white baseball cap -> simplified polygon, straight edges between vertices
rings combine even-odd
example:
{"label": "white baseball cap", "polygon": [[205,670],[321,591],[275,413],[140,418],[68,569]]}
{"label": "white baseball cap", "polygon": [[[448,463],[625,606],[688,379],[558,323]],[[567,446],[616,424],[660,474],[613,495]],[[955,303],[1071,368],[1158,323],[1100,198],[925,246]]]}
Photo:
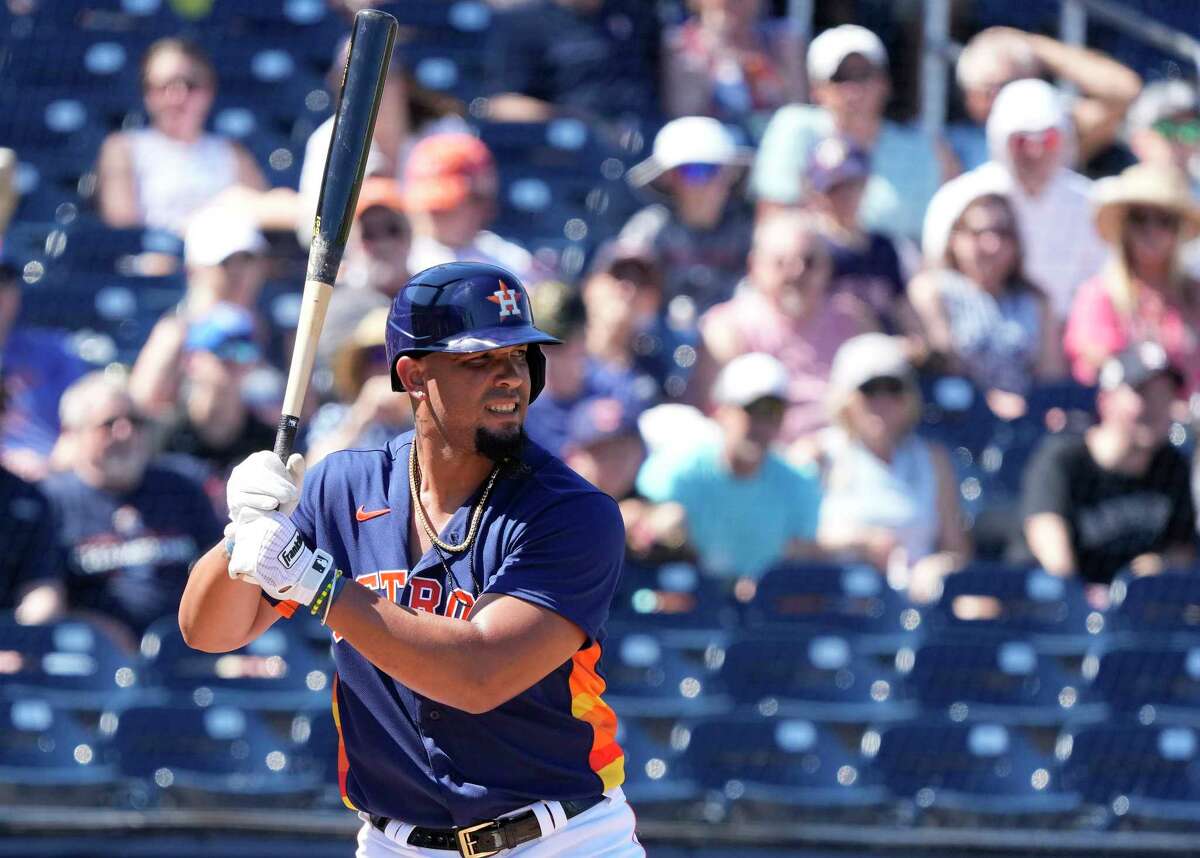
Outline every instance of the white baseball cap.
{"label": "white baseball cap", "polygon": [[875,33],[861,26],[850,24],[845,24],[825,30],[812,41],[807,52],[807,71],[811,82],[826,82],[832,79],[842,62],[851,54],[859,54],[881,70],[888,67],[888,56],[883,43]]}
{"label": "white baseball cap", "polygon": [[628,170],[626,179],[634,186],[645,186],[668,171],[685,164],[748,165],[752,158],[752,150],[739,146],[732,132],[716,119],[702,116],[689,116],[673,120],[662,127],[655,138],[651,156]]}
{"label": "white baseball cap", "polygon": [[713,401],[719,404],[743,407],[767,396],[788,401],[789,378],[787,370],[779,360],[766,353],[756,352],[741,355],[730,361],[720,372],[713,387]]}
{"label": "white baseball cap", "polygon": [[240,251],[259,255],[267,249],[267,243],[254,220],[240,210],[230,207],[210,207],[198,212],[189,222],[186,230],[184,259],[186,267],[210,267],[218,265]]}
{"label": "white baseball cap", "polygon": [[872,332],[858,335],[844,342],[838,349],[832,363],[826,395],[827,410],[831,414],[837,414],[845,404],[846,400],[865,383],[875,378],[896,378],[915,385],[913,370],[897,338],[883,333]]}

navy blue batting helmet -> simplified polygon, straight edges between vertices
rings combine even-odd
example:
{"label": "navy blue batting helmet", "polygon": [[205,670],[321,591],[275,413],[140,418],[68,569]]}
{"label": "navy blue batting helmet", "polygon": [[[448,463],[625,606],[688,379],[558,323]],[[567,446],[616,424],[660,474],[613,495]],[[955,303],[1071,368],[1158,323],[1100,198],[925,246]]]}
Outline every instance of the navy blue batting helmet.
{"label": "navy blue batting helmet", "polygon": [[503,268],[485,263],[455,262],[431,267],[413,276],[394,298],[388,319],[385,342],[393,390],[400,392],[403,388],[395,369],[398,356],[434,353],[469,353],[527,344],[531,384],[530,401],[535,400],[544,385],[545,359],[538,344],[557,344],[561,341],[535,327],[528,294],[518,278]]}

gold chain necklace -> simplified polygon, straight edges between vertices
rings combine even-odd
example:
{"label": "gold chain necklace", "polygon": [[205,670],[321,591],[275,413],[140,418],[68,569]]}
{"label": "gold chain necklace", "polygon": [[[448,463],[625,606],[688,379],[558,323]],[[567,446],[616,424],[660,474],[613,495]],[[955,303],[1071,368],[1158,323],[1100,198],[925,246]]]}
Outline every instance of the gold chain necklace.
{"label": "gold chain necklace", "polygon": [[451,545],[440,540],[433,528],[420,501],[419,490],[419,471],[414,442],[410,448],[409,465],[410,488],[414,508],[426,534],[433,544],[447,552],[457,553],[467,550],[473,542],[488,497],[499,472],[499,466],[493,468],[483,493],[472,513],[469,528],[464,540],[456,545]]}

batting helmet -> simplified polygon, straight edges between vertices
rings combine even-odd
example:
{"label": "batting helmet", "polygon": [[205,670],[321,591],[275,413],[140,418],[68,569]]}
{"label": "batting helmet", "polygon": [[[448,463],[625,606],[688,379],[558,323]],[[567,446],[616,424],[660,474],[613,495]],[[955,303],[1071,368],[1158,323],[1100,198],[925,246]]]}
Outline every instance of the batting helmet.
{"label": "batting helmet", "polygon": [[530,401],[535,400],[544,385],[545,359],[538,344],[560,344],[560,340],[534,327],[532,312],[526,290],[517,277],[503,268],[485,263],[455,262],[432,267],[413,276],[394,298],[387,322],[385,344],[393,391],[404,390],[395,369],[398,356],[434,353],[469,353],[527,344],[531,386]]}

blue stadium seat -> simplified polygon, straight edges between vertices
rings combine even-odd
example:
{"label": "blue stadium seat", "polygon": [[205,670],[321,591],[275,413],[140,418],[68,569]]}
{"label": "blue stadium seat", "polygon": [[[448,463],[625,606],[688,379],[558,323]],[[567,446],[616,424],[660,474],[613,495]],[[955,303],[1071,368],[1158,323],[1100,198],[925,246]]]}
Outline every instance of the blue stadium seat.
{"label": "blue stadium seat", "polygon": [[896,668],[906,676],[911,690],[926,709],[948,713],[957,720],[967,719],[1026,725],[1059,725],[1069,718],[1082,719],[1102,716],[1104,707],[1082,699],[1081,681],[1069,675],[1053,657],[1040,652],[1027,640],[1011,639],[994,641],[955,640],[926,642],[915,650],[901,650],[896,657]]}
{"label": "blue stadium seat", "polygon": [[1031,641],[1040,652],[1050,654],[1084,654],[1104,628],[1104,618],[1088,606],[1080,583],[1077,579],[1051,575],[1042,570],[1017,568],[998,563],[977,562],[944,578],[942,594],[937,602],[922,610],[926,632],[944,641],[960,635],[970,639],[1023,637]]}
{"label": "blue stadium seat", "polygon": [[55,707],[45,698],[32,696],[0,702],[0,801],[7,805],[24,804],[94,805],[103,803],[115,774],[113,767],[100,760],[95,739],[77,723],[69,713]]}
{"label": "blue stadium seat", "polygon": [[754,596],[747,606],[747,624],[751,626],[811,633],[815,630],[825,630],[850,637],[856,652],[891,653],[911,642],[920,621],[920,615],[910,607],[906,599],[888,586],[883,576],[872,567],[861,564],[784,563],[767,571],[757,584]]}
{"label": "blue stadium seat", "polygon": [[1059,783],[1051,760],[1037,752],[1019,732],[995,723],[962,723],[940,718],[929,718],[868,731],[862,738],[862,752],[870,759],[872,772],[885,784],[892,795],[912,801],[920,813],[939,811],[994,817],[1052,817],[1073,812],[1081,805],[1080,796]]}
{"label": "blue stadium seat", "polygon": [[333,719],[331,706],[327,706],[301,711],[292,718],[289,731],[298,770],[312,772],[317,776],[322,786],[318,801],[322,807],[344,808],[339,785],[339,748],[340,738]]}
{"label": "blue stadium seat", "polygon": [[1082,674],[1088,684],[1086,689],[1088,701],[1103,701],[1117,712],[1131,715],[1136,714],[1143,720],[1200,725],[1200,646],[1176,646],[1127,643],[1101,647],[1086,656],[1082,664]]}
{"label": "blue stadium seat", "polygon": [[293,806],[310,801],[321,788],[318,774],[301,770],[288,742],[271,732],[253,711],[223,706],[181,706],[135,707],[103,715],[100,722],[101,734],[107,738],[106,753],[129,783],[130,799],[158,804],[189,806],[241,805],[250,800],[254,806]]}
{"label": "blue stadium seat", "polygon": [[961,446],[976,457],[981,453],[993,436],[997,419],[987,404],[982,391],[967,378],[959,376],[922,377],[921,384],[924,405],[917,431],[924,437],[941,443],[952,450]]}
{"label": "blue stadium seat", "polygon": [[1107,615],[1112,632],[1144,638],[1176,638],[1200,640],[1200,574],[1194,569],[1176,569],[1152,576],[1136,576],[1126,572],[1117,576],[1110,589],[1111,603]]}
{"label": "blue stadium seat", "polygon": [[620,715],[655,717],[680,717],[728,712],[731,703],[712,667],[700,661],[690,660],[679,650],[666,645],[656,634],[647,631],[611,635],[604,644],[601,671],[607,686],[603,699]]}
{"label": "blue stadium seat", "polygon": [[0,657],[7,665],[0,672],[0,692],[6,700],[18,700],[29,697],[47,700],[56,705],[78,710],[94,710],[137,702],[148,695],[145,676],[135,658],[125,654],[100,628],[82,620],[68,619],[39,626],[22,626],[7,618],[0,621]]}
{"label": "blue stadium seat", "polygon": [[1057,742],[1056,751],[1063,788],[1080,793],[1087,802],[1103,807],[1111,816],[1135,819],[1143,824],[1148,821],[1169,821],[1200,825],[1200,741],[1191,727],[1121,722],[1089,725],[1064,731]]}
{"label": "blue stadium seat", "polygon": [[247,646],[232,653],[214,654],[194,650],[185,643],[175,617],[165,617],[151,625],[142,638],[141,649],[151,676],[178,702],[194,700],[203,704],[236,705],[262,711],[296,710],[321,706],[328,704],[333,669],[330,662],[317,660],[300,631],[284,623],[276,624]]}
{"label": "blue stadium seat", "polygon": [[700,785],[728,802],[732,817],[790,819],[810,812],[825,820],[839,814],[879,808],[886,795],[870,778],[858,756],[846,749],[830,730],[816,722],[804,719],[719,717],[686,724],[687,740],[681,763]]}
{"label": "blue stadium seat", "polygon": [[687,814],[702,798],[702,793],[694,778],[688,774],[681,763],[680,739],[687,734],[678,728],[673,729],[668,741],[657,741],[638,720],[629,716],[620,716],[618,724],[617,741],[625,755],[623,791],[636,808],[639,815],[667,819],[677,819]]}
{"label": "blue stadium seat", "polygon": [[44,258],[50,267],[66,266],[72,279],[86,274],[139,276],[135,258],[144,253],[164,254],[182,259],[183,241],[177,236],[161,230],[134,228],[114,228],[89,218],[80,218],[49,236],[45,244]]}
{"label": "blue stadium seat", "polygon": [[735,638],[725,650],[720,676],[736,703],[748,707],[754,707],[763,714],[841,722],[871,723],[902,719],[915,714],[915,704],[907,698],[902,681],[892,672],[879,667],[875,662],[854,654],[851,640],[835,635],[755,635]]}
{"label": "blue stadium seat", "polygon": [[668,645],[705,647],[722,637],[738,623],[737,606],[729,592],[728,583],[704,576],[693,564],[672,563],[638,573],[629,568],[611,607],[609,629],[615,633],[625,630],[656,634]]}

